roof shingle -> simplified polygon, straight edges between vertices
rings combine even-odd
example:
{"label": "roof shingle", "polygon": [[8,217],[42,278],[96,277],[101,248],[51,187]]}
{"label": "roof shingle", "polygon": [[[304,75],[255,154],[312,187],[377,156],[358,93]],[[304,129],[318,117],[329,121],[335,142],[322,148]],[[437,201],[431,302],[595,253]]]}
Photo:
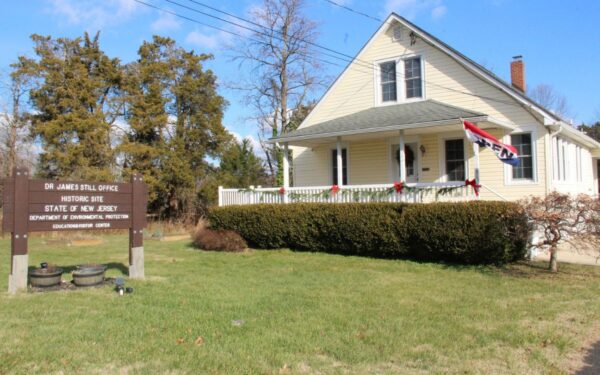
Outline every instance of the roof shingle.
{"label": "roof shingle", "polygon": [[306,137],[315,138],[321,135],[344,132],[351,132],[369,129],[386,128],[397,126],[455,120],[462,118],[466,119],[475,117],[486,116],[485,114],[441,103],[434,100],[426,100],[416,102],[374,107],[355,113],[293,131],[272,139],[273,140],[281,140],[299,137]]}

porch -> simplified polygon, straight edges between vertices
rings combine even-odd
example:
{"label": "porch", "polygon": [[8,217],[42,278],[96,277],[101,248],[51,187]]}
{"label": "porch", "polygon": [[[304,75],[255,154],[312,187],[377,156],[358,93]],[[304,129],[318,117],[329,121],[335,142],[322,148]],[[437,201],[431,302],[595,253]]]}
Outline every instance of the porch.
{"label": "porch", "polygon": [[260,187],[219,188],[219,205],[310,202],[336,203],[341,202],[405,202],[464,201],[480,199],[507,200],[491,186],[486,186],[485,180],[497,180],[499,175],[503,175],[503,167],[494,159],[490,164],[495,169],[487,168],[477,193],[475,187],[480,180],[476,166],[478,149],[466,140],[462,126],[462,119],[468,120],[491,132],[496,132],[500,137],[512,127],[508,124],[492,119],[487,115],[428,100],[420,102],[373,108],[353,114],[299,129],[271,140],[283,149],[283,184],[279,187],[264,188]]}

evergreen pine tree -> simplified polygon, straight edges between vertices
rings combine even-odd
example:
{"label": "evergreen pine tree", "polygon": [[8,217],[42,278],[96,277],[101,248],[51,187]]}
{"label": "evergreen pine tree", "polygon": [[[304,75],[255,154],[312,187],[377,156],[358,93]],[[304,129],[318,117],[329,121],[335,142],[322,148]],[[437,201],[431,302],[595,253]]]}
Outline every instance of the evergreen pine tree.
{"label": "evergreen pine tree", "polygon": [[205,201],[198,196],[201,192],[200,187],[210,168],[207,158],[219,157],[224,145],[231,137],[222,124],[223,111],[226,105],[224,98],[217,94],[216,78],[212,71],[204,69],[202,64],[213,56],[183,50],[172,39],[155,36],[152,41],[144,43],[140,49],[138,61],[127,68],[132,75],[127,87],[127,118],[130,125],[122,147],[127,172],[142,172],[150,186],[150,205],[163,217],[183,219],[195,216],[198,202]]}
{"label": "evergreen pine tree", "polygon": [[34,114],[31,117],[31,134],[40,140],[42,146],[37,173],[43,178],[58,178],[102,180],[113,180],[115,173],[115,159],[111,142],[111,131],[119,113],[119,93],[122,77],[119,60],[109,58],[99,47],[99,32],[92,39],[86,32],[83,38],[70,39],[66,38],[55,39],[37,35],[32,36],[36,58],[32,59],[21,57],[14,73],[29,76],[34,82],[34,86],[30,92],[30,99]]}

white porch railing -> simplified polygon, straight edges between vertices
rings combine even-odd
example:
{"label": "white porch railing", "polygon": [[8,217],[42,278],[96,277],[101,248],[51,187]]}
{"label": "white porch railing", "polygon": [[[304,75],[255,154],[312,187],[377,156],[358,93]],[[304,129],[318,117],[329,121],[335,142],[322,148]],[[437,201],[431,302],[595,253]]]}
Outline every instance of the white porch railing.
{"label": "white porch railing", "polygon": [[309,202],[328,203],[361,202],[397,202],[422,203],[440,201],[464,201],[476,199],[476,196],[471,186],[466,186],[464,182],[449,182],[447,183],[408,183],[403,186],[402,193],[398,193],[393,184],[361,185],[350,185],[339,187],[339,191],[334,193],[331,186],[291,187],[284,190],[280,188],[264,188],[228,189],[219,187],[218,202],[220,206],[259,204],[263,203],[270,204]]}

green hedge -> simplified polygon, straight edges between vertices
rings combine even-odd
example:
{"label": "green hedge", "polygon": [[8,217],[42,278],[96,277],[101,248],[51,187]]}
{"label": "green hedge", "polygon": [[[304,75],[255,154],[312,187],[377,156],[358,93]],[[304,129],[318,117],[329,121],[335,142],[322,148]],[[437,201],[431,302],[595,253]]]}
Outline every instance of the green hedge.
{"label": "green hedge", "polygon": [[302,204],[231,206],[212,209],[208,215],[212,228],[233,230],[239,233],[253,247],[265,249],[286,248],[301,250],[386,258],[406,258],[470,264],[501,264],[524,258],[529,230],[526,218],[518,205],[513,203],[483,202],[415,204],[369,203],[328,204],[306,203]]}

